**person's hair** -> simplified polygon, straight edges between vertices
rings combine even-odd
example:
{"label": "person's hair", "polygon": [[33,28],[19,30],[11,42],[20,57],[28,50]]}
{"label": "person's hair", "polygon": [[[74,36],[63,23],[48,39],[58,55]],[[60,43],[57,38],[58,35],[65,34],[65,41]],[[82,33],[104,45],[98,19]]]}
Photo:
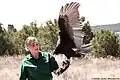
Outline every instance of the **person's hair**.
{"label": "person's hair", "polygon": [[28,50],[27,48],[29,44],[30,46],[31,41],[36,42],[34,43],[38,43],[38,41],[36,37],[35,37],[30,36],[26,38],[25,43],[25,49]]}

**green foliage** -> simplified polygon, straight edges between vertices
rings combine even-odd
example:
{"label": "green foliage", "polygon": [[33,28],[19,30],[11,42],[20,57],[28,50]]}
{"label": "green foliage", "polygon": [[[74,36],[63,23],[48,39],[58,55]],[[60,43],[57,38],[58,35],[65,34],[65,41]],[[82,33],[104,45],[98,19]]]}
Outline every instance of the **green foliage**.
{"label": "green foliage", "polygon": [[29,36],[33,36],[37,37],[38,40],[40,45],[40,49],[43,50],[47,51],[48,50],[54,49],[55,45],[57,41],[58,31],[59,30],[58,27],[58,23],[56,19],[54,19],[54,21],[49,20],[49,21],[46,22],[45,26],[41,25],[40,27],[37,26],[37,22],[35,21],[31,22],[30,25],[23,25],[23,28],[21,30],[17,31],[17,29],[13,26],[15,25],[9,24],[8,23],[8,27],[6,31],[4,28],[3,29],[1,22],[0,25],[0,55],[14,55],[23,54],[25,53],[25,49],[24,45],[25,39]]}
{"label": "green foliage", "polygon": [[[49,20],[50,21],[47,21],[45,25],[38,26],[36,21],[31,22],[29,25],[23,25],[21,30],[17,31],[17,30],[14,26],[13,24],[8,24],[8,27],[6,31],[2,26],[2,24],[0,24],[0,55],[13,55],[24,54],[25,50],[24,44],[25,40],[28,36],[33,36],[37,37],[38,41],[39,41],[40,49],[44,51],[52,50],[54,49],[57,42],[59,28],[58,27],[58,22],[55,18],[53,21]],[[91,25],[85,24],[83,30],[84,31],[86,35],[85,40],[87,41],[84,43],[89,43],[92,37],[93,37],[90,26]],[[81,17],[80,21],[81,23],[81,24],[85,21],[85,17]]]}
{"label": "green foliage", "polygon": [[106,57],[108,55],[114,56],[115,57],[119,55],[118,51],[119,45],[119,40],[117,36],[116,37],[115,33],[108,30],[105,30],[103,29],[95,33],[95,37],[94,38],[91,42],[92,42],[92,55],[96,57]]}
{"label": "green foliage", "polygon": [[2,24],[0,24],[0,55],[4,55],[6,53],[7,55],[7,51],[9,51],[13,46],[11,42],[9,42],[9,38],[8,37],[7,32],[2,26]]}
{"label": "green foliage", "polygon": [[86,44],[90,43],[90,42],[94,36],[92,31],[91,28],[91,27],[88,21],[86,21],[88,22],[84,24],[82,30],[85,34],[84,38],[83,39],[83,43]]}
{"label": "green foliage", "polygon": [[[0,25],[0,55],[14,55],[23,54],[25,53],[25,49],[24,45],[25,39],[29,36],[33,36],[37,37],[38,41],[39,41],[40,49],[44,51],[53,50],[55,47],[55,45],[57,42],[59,28],[58,27],[58,22],[55,18],[53,21],[50,20],[46,22],[46,24],[44,26],[42,25],[38,27],[37,22],[35,21],[31,22],[30,25],[23,25],[21,30],[17,31],[13,24],[8,24],[8,28],[7,30],[3,28],[1,22]],[[95,38],[92,40],[92,39],[94,36],[91,29],[89,22],[88,22],[84,24],[83,30],[85,33],[86,34],[84,38],[84,42],[85,44],[90,43],[91,39],[92,41],[92,46],[93,44],[92,53],[92,54],[98,57],[104,57],[108,55],[117,56],[120,54],[120,41],[118,45],[118,39],[114,34],[114,33],[109,31],[103,30],[100,31],[95,34]],[[85,18],[83,17],[80,19],[81,21],[82,24],[85,20]]]}
{"label": "green foliage", "polygon": [[57,41],[58,31],[59,30],[58,26],[58,22],[55,18],[53,22],[50,20],[46,22],[45,26],[41,26],[39,29],[39,33],[38,33],[37,37],[39,41],[41,46],[41,50],[49,50],[54,49],[55,45]]}

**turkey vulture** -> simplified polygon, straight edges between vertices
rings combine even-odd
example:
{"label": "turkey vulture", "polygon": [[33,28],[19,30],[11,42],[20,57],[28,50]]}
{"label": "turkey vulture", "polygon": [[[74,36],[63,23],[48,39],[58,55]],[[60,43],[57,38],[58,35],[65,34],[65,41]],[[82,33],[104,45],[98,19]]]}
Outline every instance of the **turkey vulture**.
{"label": "turkey vulture", "polygon": [[80,52],[82,44],[83,40],[82,42],[84,36],[84,32],[82,32],[82,28],[79,17],[80,16],[79,13],[78,9],[80,5],[79,3],[75,2],[70,2],[72,3],[67,3],[66,5],[61,7],[59,14],[58,23],[60,32],[59,33],[59,37],[57,45],[53,53],[54,54],[58,55],[59,54],[63,54],[68,58],[66,59],[70,59],[72,57],[79,57],[81,56],[81,52]]}

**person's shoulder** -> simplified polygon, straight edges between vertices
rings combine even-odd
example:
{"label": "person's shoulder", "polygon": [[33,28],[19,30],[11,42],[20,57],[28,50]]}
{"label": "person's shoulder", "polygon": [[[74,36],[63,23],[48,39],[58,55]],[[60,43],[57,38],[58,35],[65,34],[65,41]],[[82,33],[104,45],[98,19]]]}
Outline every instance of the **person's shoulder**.
{"label": "person's shoulder", "polygon": [[49,53],[51,52],[39,51],[43,54],[41,55],[47,58],[49,57],[50,58],[54,57],[53,54]]}
{"label": "person's shoulder", "polygon": [[45,51],[41,51],[39,52],[43,55],[41,56],[47,57],[49,54],[50,53]]}
{"label": "person's shoulder", "polygon": [[30,54],[27,55],[20,61],[22,64],[31,59],[32,57],[31,58]]}

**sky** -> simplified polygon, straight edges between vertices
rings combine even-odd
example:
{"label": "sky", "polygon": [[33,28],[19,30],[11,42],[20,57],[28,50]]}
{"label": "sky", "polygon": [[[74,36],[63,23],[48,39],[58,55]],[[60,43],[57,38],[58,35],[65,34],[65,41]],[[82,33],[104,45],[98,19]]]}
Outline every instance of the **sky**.
{"label": "sky", "polygon": [[69,3],[73,1],[79,2],[82,5],[79,8],[80,16],[84,16],[86,19],[86,20],[90,21],[90,23],[92,26],[106,24],[111,24],[120,23],[120,10],[119,12],[120,4],[120,0],[0,0],[0,23],[5,24],[2,26],[6,28],[8,24],[12,24],[18,29],[22,29],[22,25],[27,24],[27,25],[31,22],[35,20],[36,20],[38,25],[43,24],[47,21],[49,20],[58,19],[59,13],[61,6],[67,4],[65,3]]}

